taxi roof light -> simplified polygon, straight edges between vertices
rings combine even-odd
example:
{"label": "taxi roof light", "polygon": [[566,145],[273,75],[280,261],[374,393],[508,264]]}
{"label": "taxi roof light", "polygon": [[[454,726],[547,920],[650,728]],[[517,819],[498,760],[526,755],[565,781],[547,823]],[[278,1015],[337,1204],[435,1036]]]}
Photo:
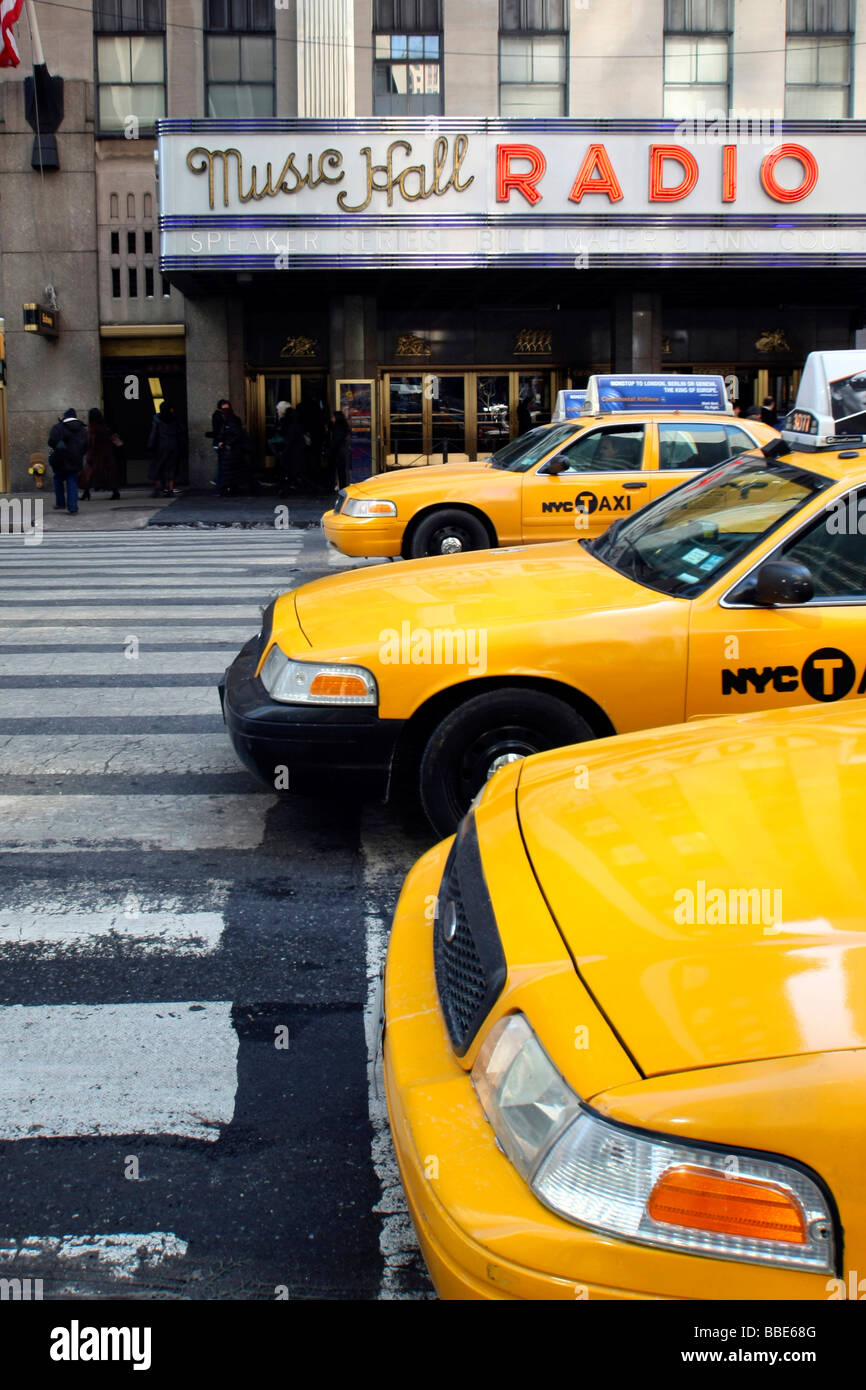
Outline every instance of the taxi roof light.
{"label": "taxi roof light", "polygon": [[807,1228],[803,1211],[796,1199],[780,1187],[751,1179],[725,1175],[705,1169],[682,1166],[667,1169],[658,1179],[648,1199],[647,1210],[650,1217],[657,1222],[728,1235],[800,1245],[807,1245]]}
{"label": "taxi roof light", "polygon": [[781,435],[787,444],[803,450],[837,449],[864,441],[866,433],[866,350],[839,350],[810,353],[806,359],[794,406],[785,419]]}

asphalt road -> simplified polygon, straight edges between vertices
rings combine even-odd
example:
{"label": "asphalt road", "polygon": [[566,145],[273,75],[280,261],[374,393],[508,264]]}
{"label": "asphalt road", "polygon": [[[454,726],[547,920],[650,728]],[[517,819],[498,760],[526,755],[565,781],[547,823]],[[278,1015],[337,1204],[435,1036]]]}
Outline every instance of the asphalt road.
{"label": "asphalt road", "polygon": [[141,532],[49,532],[38,546],[0,536],[0,1165],[0,1278],[41,1278],[44,1298],[329,1299],[422,1298],[432,1296],[397,1181],[380,1089],[371,1083],[365,1034],[390,918],[403,875],[431,838],[419,821],[405,824],[391,810],[330,799],[281,799],[260,788],[236,761],[222,727],[215,680],[257,624],[271,594],[332,571],[319,530],[179,530]]}

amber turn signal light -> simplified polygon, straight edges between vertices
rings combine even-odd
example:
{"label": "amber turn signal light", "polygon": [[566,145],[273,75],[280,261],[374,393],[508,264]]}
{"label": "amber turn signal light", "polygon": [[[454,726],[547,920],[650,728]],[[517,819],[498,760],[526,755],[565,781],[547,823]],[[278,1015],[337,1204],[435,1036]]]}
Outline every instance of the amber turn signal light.
{"label": "amber turn signal light", "polygon": [[803,1212],[795,1199],[781,1188],[749,1179],[726,1177],[710,1169],[674,1167],[663,1173],[654,1185],[647,1204],[648,1214],[657,1222],[761,1240],[806,1244],[807,1236]]}
{"label": "amber turn signal light", "polygon": [[354,674],[343,674],[320,673],[315,676],[310,686],[310,695],[324,697],[364,697],[367,693],[367,686],[362,678]]}

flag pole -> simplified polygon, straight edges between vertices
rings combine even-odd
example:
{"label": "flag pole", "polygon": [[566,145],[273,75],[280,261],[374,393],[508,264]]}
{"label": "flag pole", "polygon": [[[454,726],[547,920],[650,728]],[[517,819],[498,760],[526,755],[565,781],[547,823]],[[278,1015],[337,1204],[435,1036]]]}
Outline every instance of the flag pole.
{"label": "flag pole", "polygon": [[45,63],[34,0],[26,0],[27,13],[30,32],[34,67]]}

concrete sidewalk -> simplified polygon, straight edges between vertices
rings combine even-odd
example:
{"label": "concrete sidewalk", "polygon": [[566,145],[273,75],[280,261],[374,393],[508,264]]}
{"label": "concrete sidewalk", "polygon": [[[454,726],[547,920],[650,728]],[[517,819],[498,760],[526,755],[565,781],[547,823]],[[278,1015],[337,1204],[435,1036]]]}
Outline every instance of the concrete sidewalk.
{"label": "concrete sidewalk", "polygon": [[37,522],[45,532],[105,531],[143,529],[155,513],[171,505],[169,499],[153,499],[150,494],[152,489],[129,489],[122,492],[119,500],[111,501],[107,495],[96,496],[90,501],[80,501],[77,515],[70,515],[66,510],[55,510],[53,487],[24,493],[0,494],[0,534],[21,530],[21,517],[26,528]]}
{"label": "concrete sidewalk", "polygon": [[225,498],[209,494],[187,493],[153,514],[148,522],[149,526],[186,526],[205,527],[222,526],[263,527],[278,526],[305,529],[318,526],[324,512],[333,506],[334,494],[291,496],[281,500],[274,491],[263,495]]}
{"label": "concrete sidewalk", "polygon": [[221,498],[210,494],[189,492],[172,499],[151,497],[151,487],[125,489],[117,501],[101,495],[79,503],[78,515],[73,516],[64,510],[54,511],[54,494],[52,489],[0,495],[0,534],[21,530],[22,518],[25,529],[30,529],[41,513],[40,525],[45,532],[117,531],[141,529],[151,526],[204,528],[217,527],[270,527],[276,524],[302,530],[318,526],[323,513],[333,505],[333,495],[291,497],[282,501],[274,493],[251,497]]}

